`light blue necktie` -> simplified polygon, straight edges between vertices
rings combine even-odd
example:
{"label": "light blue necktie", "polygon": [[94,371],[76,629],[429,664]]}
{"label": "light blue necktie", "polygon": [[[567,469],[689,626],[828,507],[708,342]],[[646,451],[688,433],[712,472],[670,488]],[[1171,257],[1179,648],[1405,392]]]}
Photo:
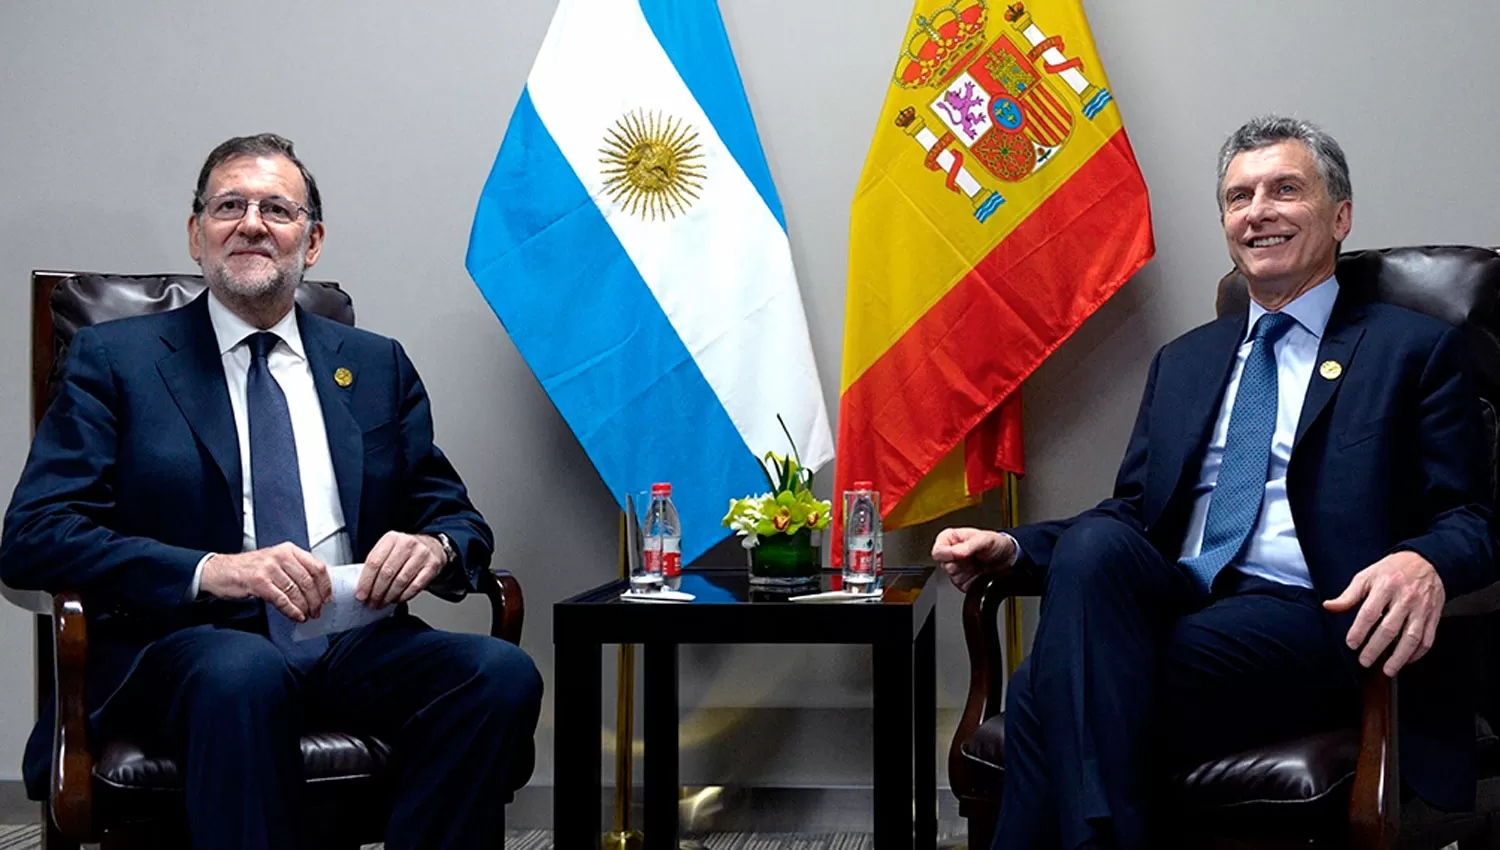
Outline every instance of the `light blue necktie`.
{"label": "light blue necktie", "polygon": [[[262,332],[249,337],[248,342],[252,357],[247,374],[247,395],[252,493],[257,548],[265,548],[284,542],[291,542],[305,550],[309,545],[304,502],[296,446],[289,409],[284,393],[270,372],[267,357],[280,339],[274,333]],[[291,636],[296,623],[267,603],[266,612],[269,638],[285,653],[291,665],[305,672],[321,657],[329,643],[325,636],[297,642]]]}
{"label": "light blue necktie", "polygon": [[1218,477],[1210,498],[1200,554],[1181,562],[1202,590],[1210,593],[1216,576],[1241,553],[1256,523],[1264,496],[1273,436],[1278,412],[1277,364],[1274,349],[1276,340],[1297,321],[1282,313],[1265,313],[1258,321],[1252,335],[1253,343],[1242,372],[1231,413]]}

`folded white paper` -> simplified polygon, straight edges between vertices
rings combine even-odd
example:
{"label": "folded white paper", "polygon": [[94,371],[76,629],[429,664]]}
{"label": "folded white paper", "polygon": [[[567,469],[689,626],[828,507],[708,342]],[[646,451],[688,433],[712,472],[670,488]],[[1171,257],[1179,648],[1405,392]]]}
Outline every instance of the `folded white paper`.
{"label": "folded white paper", "polygon": [[853,592],[841,590],[789,597],[789,601],[796,603],[801,602],[828,603],[853,603],[876,602],[882,600],[882,594],[878,592]]}
{"label": "folded white paper", "polygon": [[673,603],[690,602],[696,598],[694,594],[668,589],[659,590],[643,593],[632,591],[623,592],[620,596],[621,601]]}
{"label": "folded white paper", "polygon": [[395,611],[397,605],[389,604],[382,608],[373,610],[355,598],[355,592],[364,564],[350,564],[338,566],[329,566],[328,570],[332,585],[332,599],[322,606],[319,617],[297,624],[293,630],[293,639],[298,641],[341,632],[360,627],[388,617]]}

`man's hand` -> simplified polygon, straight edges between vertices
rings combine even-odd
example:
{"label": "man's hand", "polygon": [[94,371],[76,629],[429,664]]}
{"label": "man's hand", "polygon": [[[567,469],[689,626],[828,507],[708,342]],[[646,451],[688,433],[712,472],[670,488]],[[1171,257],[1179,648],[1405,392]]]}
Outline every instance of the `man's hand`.
{"label": "man's hand", "polygon": [[959,591],[965,592],[976,577],[989,568],[1010,565],[1015,559],[1017,552],[1015,541],[1010,535],[993,531],[964,527],[943,529],[937,536],[932,548],[932,558],[940,564]]}
{"label": "man's hand", "polygon": [[261,598],[296,623],[318,617],[323,604],[331,599],[332,589],[326,565],[306,551],[288,541],[275,546],[237,554],[214,554],[204,563],[199,582],[199,590],[223,599]]}
{"label": "man's hand", "polygon": [[1433,565],[1419,554],[1410,550],[1391,554],[1356,574],[1342,594],[1323,603],[1328,611],[1341,613],[1360,607],[1346,640],[1351,649],[1363,648],[1358,659],[1364,667],[1371,667],[1396,640],[1395,646],[1382,668],[1386,676],[1394,677],[1402,667],[1423,657],[1433,646],[1441,614],[1446,598],[1444,586]]}
{"label": "man's hand", "polygon": [[408,601],[422,591],[444,566],[446,560],[442,545],[435,537],[390,531],[380,539],[367,556],[356,590],[356,598],[374,610],[389,604]]}

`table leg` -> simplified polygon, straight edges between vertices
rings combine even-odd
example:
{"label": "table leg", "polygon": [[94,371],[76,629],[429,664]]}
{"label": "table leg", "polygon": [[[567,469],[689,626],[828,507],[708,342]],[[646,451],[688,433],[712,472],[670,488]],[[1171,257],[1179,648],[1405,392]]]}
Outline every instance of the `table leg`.
{"label": "table leg", "polygon": [[935,615],[930,609],[916,640],[914,663],[914,740],[915,762],[915,846],[921,850],[936,850],[937,812],[937,727],[935,659]]}
{"label": "table leg", "polygon": [[877,642],[873,647],[874,775],[874,850],[910,850],[913,846],[913,669],[914,643],[908,636],[900,639]]}
{"label": "table leg", "polygon": [[676,850],[678,843],[678,810],[680,797],[678,719],[678,647],[675,643],[647,642],[644,649],[644,679],[643,720],[645,753],[644,776],[644,833],[646,850]]}
{"label": "table leg", "polygon": [[598,736],[601,725],[601,645],[587,643],[556,643],[555,648],[554,703],[555,725],[554,758],[554,824],[557,847],[597,848],[600,843],[602,797],[600,779],[601,755]]}

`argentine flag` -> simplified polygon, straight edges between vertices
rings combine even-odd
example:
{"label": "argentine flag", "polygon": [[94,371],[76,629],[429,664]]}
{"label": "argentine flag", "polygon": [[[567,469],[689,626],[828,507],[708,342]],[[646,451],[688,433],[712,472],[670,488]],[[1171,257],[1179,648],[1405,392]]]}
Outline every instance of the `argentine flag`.
{"label": "argentine flag", "polygon": [[719,524],[731,499],[768,490],[759,457],[790,452],[776,415],[783,417],[805,464],[815,470],[833,457],[833,443],[779,203],[715,0],[561,0],[477,205],[466,261],[467,269],[616,498],[667,480],[683,521],[683,563],[691,562],[729,532]]}

